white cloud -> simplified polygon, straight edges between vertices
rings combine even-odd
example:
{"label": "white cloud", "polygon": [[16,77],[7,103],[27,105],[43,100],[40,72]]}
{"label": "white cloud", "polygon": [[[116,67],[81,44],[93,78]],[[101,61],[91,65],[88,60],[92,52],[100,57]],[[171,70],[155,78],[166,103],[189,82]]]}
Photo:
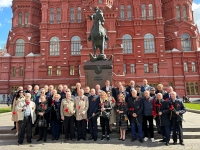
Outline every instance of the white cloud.
{"label": "white cloud", "polygon": [[0,24],[0,28],[2,26],[1,22]]}
{"label": "white cloud", "polygon": [[200,29],[200,16],[199,18],[200,14],[200,4],[193,3],[192,7],[194,18],[195,23],[198,25],[199,31]]}
{"label": "white cloud", "polygon": [[12,5],[12,0],[0,0],[0,7],[8,7]]}

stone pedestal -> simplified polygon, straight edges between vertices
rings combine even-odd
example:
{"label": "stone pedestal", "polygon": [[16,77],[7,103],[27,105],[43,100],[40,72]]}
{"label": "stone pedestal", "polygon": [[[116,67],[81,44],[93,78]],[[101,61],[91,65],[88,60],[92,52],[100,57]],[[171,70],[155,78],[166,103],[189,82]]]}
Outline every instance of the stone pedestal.
{"label": "stone pedestal", "polygon": [[89,86],[91,88],[95,88],[95,85],[98,84],[102,87],[105,86],[105,81],[108,80],[111,82],[112,82],[112,70],[113,68],[112,61],[96,61],[94,62],[88,61],[84,63],[85,82],[85,86]]}

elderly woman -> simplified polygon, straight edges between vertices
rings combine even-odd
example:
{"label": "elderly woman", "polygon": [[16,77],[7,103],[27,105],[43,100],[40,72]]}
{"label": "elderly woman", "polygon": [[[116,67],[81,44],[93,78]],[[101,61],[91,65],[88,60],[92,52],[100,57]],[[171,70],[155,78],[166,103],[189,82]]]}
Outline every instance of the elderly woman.
{"label": "elderly woman", "polygon": [[156,90],[155,94],[161,93],[163,95],[166,93],[163,89],[163,85],[162,84],[158,84],[157,86],[157,90]]}
{"label": "elderly woman", "polygon": [[17,93],[17,95],[14,100],[12,110],[12,121],[16,122],[16,131],[17,131],[15,135],[16,137],[18,134],[19,127],[18,124],[18,114],[16,110],[16,106],[18,105],[20,101],[25,100],[24,94],[23,90],[19,90]]}
{"label": "elderly woman", "polygon": [[110,133],[112,133],[112,127],[115,122],[116,124],[116,112],[114,108],[115,108],[116,102],[113,96],[111,96],[111,91],[107,91],[107,95],[108,99],[111,104],[112,107],[111,114],[109,122],[110,128]]}
{"label": "elderly woman", "polygon": [[118,103],[116,105],[117,118],[115,119],[117,120],[116,123],[118,129],[119,127],[120,131],[120,136],[119,140],[125,141],[125,133],[127,129],[127,122],[128,118],[127,113],[128,110],[127,105],[125,101],[125,98],[123,94],[119,94],[118,97]]}
{"label": "elderly woman", "polygon": [[34,123],[35,119],[35,103],[31,101],[31,94],[29,93],[27,93],[25,97],[25,100],[21,100],[18,104],[16,108],[16,109],[18,113],[18,119],[19,127],[18,142],[19,145],[23,144],[24,136],[26,132],[26,134],[27,142],[29,143],[33,142],[31,141],[32,135],[32,124]]}
{"label": "elderly woman", "polygon": [[74,118],[75,110],[75,105],[74,100],[75,99],[71,98],[71,93],[69,92],[66,93],[66,98],[64,99],[62,99],[60,110],[61,118],[64,122],[64,127],[65,137],[65,141],[69,140],[69,136],[68,136],[70,132],[70,138],[73,142],[74,141],[75,135],[74,120],[75,122]]}
{"label": "elderly woman", "polygon": [[52,90],[51,94],[50,92],[50,96],[47,96],[48,100],[48,105],[51,106],[52,104],[53,98],[56,93],[57,95],[57,90],[53,89],[55,90]]}
{"label": "elderly woman", "polygon": [[61,122],[60,109],[61,102],[60,101],[60,95],[58,94],[54,94],[53,99],[51,105],[51,110],[50,114],[52,129],[52,140],[56,140],[54,139],[58,140],[60,135]]}
{"label": "elderly woman", "polygon": [[101,140],[104,141],[106,137],[105,134],[105,127],[107,130],[107,141],[111,140],[110,139],[109,135],[110,133],[109,125],[109,121],[111,113],[112,108],[111,104],[108,99],[107,94],[103,91],[102,90],[100,97],[99,110],[100,108],[100,117],[102,129],[102,136]]}
{"label": "elderly woman", "polygon": [[36,106],[36,113],[39,122],[40,119],[44,119],[46,123],[44,126],[40,127],[39,128],[39,139],[36,141],[41,141],[44,137],[44,142],[46,142],[47,132],[47,124],[49,115],[48,114],[50,110],[50,107],[48,106],[48,102],[47,104],[45,93],[44,95],[40,95],[40,101]]}

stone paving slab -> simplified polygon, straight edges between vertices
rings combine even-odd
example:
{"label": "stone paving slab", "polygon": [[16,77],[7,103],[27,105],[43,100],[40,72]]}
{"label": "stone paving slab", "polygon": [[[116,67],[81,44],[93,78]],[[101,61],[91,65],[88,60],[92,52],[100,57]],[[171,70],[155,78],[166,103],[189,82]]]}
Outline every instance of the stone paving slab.
{"label": "stone paving slab", "polygon": [[56,150],[131,150],[135,149],[148,150],[175,150],[189,150],[187,149],[194,150],[198,150],[199,148],[199,144],[200,140],[194,140],[196,139],[190,140],[184,140],[186,146],[182,146],[178,144],[176,145],[172,145],[174,144],[170,143],[170,146],[166,146],[162,143],[157,142],[153,143],[149,141],[142,143],[142,144],[138,141],[134,142],[130,142],[130,140],[122,141],[117,140],[119,139],[111,139],[109,142],[105,141],[89,142],[90,141],[84,142],[82,141],[78,142],[62,143],[62,145],[60,141],[53,142],[51,141],[47,141],[47,143],[38,142],[34,142],[34,140],[32,144],[27,144],[26,142],[22,145],[18,146],[16,142],[17,141],[6,140],[8,141],[0,141],[0,149],[3,150],[30,150],[34,149],[41,150],[45,149]]}

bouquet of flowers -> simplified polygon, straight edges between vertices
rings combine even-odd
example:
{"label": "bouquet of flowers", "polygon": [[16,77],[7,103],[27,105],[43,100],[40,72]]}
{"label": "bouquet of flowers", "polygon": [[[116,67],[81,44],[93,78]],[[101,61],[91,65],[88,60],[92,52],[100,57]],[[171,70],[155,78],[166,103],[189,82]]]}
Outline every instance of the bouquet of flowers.
{"label": "bouquet of flowers", "polygon": [[[160,103],[156,105],[158,113],[160,112],[160,109],[162,105],[161,103]],[[160,127],[161,125],[161,116],[159,115]]]}
{"label": "bouquet of flowers", "polygon": [[[172,117],[172,110],[175,114],[176,113],[176,109],[174,108],[173,104],[171,104],[169,110],[170,108],[171,114]],[[185,119],[184,121],[183,117],[180,116],[180,114],[177,115],[185,122]],[[181,106],[179,104],[176,106]],[[171,118],[171,117],[170,116],[170,118]]]}

